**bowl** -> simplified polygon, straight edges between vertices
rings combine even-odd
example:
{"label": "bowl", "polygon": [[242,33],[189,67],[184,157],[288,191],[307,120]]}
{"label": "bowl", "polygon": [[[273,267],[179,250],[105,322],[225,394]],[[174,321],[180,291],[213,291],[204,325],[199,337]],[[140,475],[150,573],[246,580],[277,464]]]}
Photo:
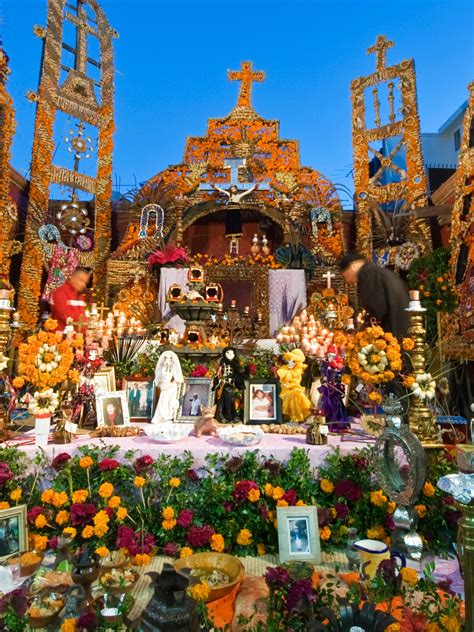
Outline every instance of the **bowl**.
{"label": "bowl", "polygon": [[112,569],[121,569],[125,567],[129,561],[128,556],[124,552],[119,550],[120,551],[111,551],[108,555],[101,559],[100,563],[101,573],[106,572]]}
{"label": "bowl", "polygon": [[[35,598],[27,610],[28,619],[30,627],[37,628],[45,628],[53,623],[63,608],[66,600],[64,596],[57,593],[51,592],[53,593],[43,594]],[[40,614],[38,611],[39,608],[47,608],[51,610],[49,614]]]}
{"label": "bowl", "polygon": [[237,425],[223,428],[218,430],[218,437],[228,445],[245,447],[258,444],[264,436],[264,433],[259,426]]}
{"label": "bowl", "polygon": [[101,575],[99,582],[100,587],[105,591],[114,594],[122,594],[130,592],[134,587],[140,575],[135,571],[129,568],[127,569],[122,569],[114,568]]}
{"label": "bowl", "polygon": [[237,558],[228,554],[212,552],[199,553],[177,560],[174,564],[176,571],[182,572],[186,569],[203,569],[210,572],[217,570],[229,576],[230,580],[227,584],[210,587],[210,592],[208,598],[204,601],[209,602],[223,597],[232,591],[235,586],[243,579],[245,572],[242,562]]}
{"label": "bowl", "polygon": [[171,423],[165,422],[167,423],[153,424],[149,424],[144,427],[145,434],[152,440],[162,443],[176,443],[186,438],[190,434],[192,427],[187,424]]}
{"label": "bowl", "polygon": [[458,466],[460,471],[464,473],[474,473],[474,444],[456,444],[456,457]]}
{"label": "bowl", "polygon": [[44,555],[43,553],[32,550],[33,551],[28,551],[8,560],[8,564],[14,565],[19,564],[20,566],[20,577],[28,577],[34,574],[37,570],[41,564],[43,559]]}

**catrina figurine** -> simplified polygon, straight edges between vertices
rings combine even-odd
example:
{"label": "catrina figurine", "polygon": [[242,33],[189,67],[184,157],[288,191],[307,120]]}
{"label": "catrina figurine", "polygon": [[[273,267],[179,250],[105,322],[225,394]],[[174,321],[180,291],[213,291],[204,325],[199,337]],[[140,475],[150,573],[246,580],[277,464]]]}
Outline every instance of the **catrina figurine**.
{"label": "catrina figurine", "polygon": [[223,350],[218,369],[213,381],[212,389],[216,392],[216,397],[217,411],[216,416],[219,421],[225,423],[237,422],[241,421],[237,413],[236,400],[236,391],[241,391],[244,387],[244,375],[235,348],[231,347],[227,347]]}
{"label": "catrina figurine", "polygon": [[299,348],[292,351],[286,352],[283,356],[284,363],[277,371],[281,384],[281,389],[280,396],[282,400],[282,414],[288,418],[290,422],[302,422],[309,416],[311,408],[311,403],[305,394],[305,390],[301,384],[303,374],[306,367],[304,354]]}

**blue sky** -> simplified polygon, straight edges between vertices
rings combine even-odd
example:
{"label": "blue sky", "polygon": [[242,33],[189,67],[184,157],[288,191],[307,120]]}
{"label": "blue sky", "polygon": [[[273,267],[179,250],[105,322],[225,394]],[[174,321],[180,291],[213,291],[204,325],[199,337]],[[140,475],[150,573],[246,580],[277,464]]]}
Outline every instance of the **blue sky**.
{"label": "blue sky", "polygon": [[[350,80],[374,70],[376,60],[365,51],[382,32],[395,41],[395,47],[387,52],[389,65],[410,57],[415,59],[422,131],[433,132],[467,99],[467,85],[473,78],[474,43],[473,6],[472,0],[284,0],[100,0],[112,26],[120,32],[120,38],[114,42],[116,69],[116,131],[113,179],[125,187],[147,179],[170,164],[181,161],[186,136],[205,133],[207,118],[227,115],[237,100],[238,84],[226,80],[227,69],[237,69],[243,60],[253,60],[255,68],[266,72],[266,83],[254,85],[253,104],[262,117],[281,120],[281,136],[300,140],[301,162],[317,169],[334,181],[349,185],[352,156],[351,139]],[[42,42],[31,33],[35,24],[46,25],[46,0],[0,0],[0,33],[12,63],[9,87],[17,112],[17,132],[13,149],[13,166],[27,176],[30,161],[35,108],[24,96],[26,91],[37,89]]]}

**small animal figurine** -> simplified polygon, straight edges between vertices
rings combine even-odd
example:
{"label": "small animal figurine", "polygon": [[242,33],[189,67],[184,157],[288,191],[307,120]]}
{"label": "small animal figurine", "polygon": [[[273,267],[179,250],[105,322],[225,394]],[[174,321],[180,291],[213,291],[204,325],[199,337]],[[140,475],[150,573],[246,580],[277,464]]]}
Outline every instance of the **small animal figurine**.
{"label": "small animal figurine", "polygon": [[209,407],[202,405],[200,406],[201,417],[195,421],[194,428],[196,436],[200,437],[207,434],[211,436],[217,436],[217,428],[221,426],[215,418],[216,409],[217,407],[216,405]]}

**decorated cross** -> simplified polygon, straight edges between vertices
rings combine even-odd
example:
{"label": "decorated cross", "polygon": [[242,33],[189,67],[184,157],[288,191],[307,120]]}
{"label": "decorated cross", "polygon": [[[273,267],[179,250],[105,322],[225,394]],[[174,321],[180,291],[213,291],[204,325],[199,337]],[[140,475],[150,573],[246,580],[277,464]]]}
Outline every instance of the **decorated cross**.
{"label": "decorated cross", "polygon": [[[239,182],[239,169],[245,167],[246,163],[246,158],[233,158],[224,160],[224,168],[230,169],[230,181],[225,183],[219,183],[219,189],[229,190],[233,186],[237,187],[237,189],[245,191],[256,188],[256,183],[248,182]],[[201,183],[199,189],[206,191],[211,191],[215,190],[215,186],[210,183]],[[264,182],[265,183],[258,183],[258,190],[269,190],[269,184]]]}
{"label": "decorated cross", "polygon": [[387,40],[385,35],[379,35],[376,40],[375,44],[367,49],[368,54],[376,53],[376,70],[379,71],[383,70],[386,66],[386,57],[387,49],[393,47],[394,43],[392,40]]}
{"label": "decorated cross", "polygon": [[251,108],[251,95],[252,81],[261,82],[265,81],[265,73],[262,71],[252,71],[252,62],[246,61],[248,62],[241,62],[241,71],[228,71],[228,79],[232,81],[241,81],[237,107],[244,107]]}
{"label": "decorated cross", "polygon": [[336,275],[329,270],[324,274],[321,277],[327,280],[327,288],[330,289],[331,287],[331,281]]}
{"label": "decorated cross", "polygon": [[75,69],[79,72],[86,74],[86,67],[88,59],[87,54],[87,36],[91,35],[99,38],[98,30],[89,25],[86,11],[83,5],[83,1],[79,0],[77,7],[77,17],[67,11],[64,18],[76,25],[76,38],[75,61]]}

